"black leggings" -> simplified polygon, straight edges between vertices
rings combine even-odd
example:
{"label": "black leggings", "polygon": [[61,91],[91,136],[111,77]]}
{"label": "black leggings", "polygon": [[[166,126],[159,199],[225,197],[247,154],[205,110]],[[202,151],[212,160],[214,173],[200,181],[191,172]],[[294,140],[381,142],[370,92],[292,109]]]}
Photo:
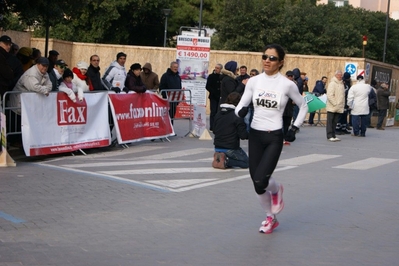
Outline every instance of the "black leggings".
{"label": "black leggings", "polygon": [[261,131],[250,128],[249,145],[249,164],[250,174],[257,194],[264,194],[266,189],[269,184],[269,180],[276,167],[282,150],[283,144],[283,133],[282,129],[271,131]]}

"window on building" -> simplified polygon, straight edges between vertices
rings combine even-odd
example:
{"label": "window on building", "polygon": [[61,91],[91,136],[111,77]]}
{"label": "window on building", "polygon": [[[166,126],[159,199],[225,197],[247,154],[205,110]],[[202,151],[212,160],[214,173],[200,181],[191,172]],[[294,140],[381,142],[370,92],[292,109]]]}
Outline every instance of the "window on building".
{"label": "window on building", "polygon": [[330,0],[328,1],[334,3],[336,7],[342,7],[349,4],[347,3],[350,1],[346,0]]}

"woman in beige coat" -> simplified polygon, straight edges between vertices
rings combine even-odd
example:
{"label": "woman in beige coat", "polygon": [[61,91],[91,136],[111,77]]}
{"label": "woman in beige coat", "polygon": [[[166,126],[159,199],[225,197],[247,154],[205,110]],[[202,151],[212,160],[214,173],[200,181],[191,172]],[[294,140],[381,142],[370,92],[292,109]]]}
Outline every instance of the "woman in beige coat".
{"label": "woman in beige coat", "polygon": [[334,77],[331,80],[327,88],[327,102],[326,106],[327,116],[327,124],[326,129],[327,139],[332,142],[339,141],[341,140],[336,137],[335,130],[340,114],[344,113],[345,99],[345,90],[344,85],[342,81],[342,77],[343,75],[341,70],[337,70]]}

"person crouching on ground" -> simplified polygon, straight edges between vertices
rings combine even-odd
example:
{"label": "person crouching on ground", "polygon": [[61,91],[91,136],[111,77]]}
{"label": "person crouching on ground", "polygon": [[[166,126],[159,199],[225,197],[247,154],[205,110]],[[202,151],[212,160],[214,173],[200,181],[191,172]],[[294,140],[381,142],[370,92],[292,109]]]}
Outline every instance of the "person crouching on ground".
{"label": "person crouching on ground", "polygon": [[83,101],[83,92],[82,88],[78,87],[73,83],[72,82],[74,76],[72,71],[69,69],[65,69],[65,70],[63,74],[63,80],[60,84],[59,89],[59,91],[66,93],[70,99],[74,102],[76,102],[76,97],[75,93],[78,92],[78,95],[79,101]]}
{"label": "person crouching on ground", "polygon": [[222,161],[224,160],[224,168],[238,167],[243,168],[249,168],[249,159],[245,151],[240,146],[240,140],[248,139],[249,133],[248,133],[244,119],[236,116],[234,111],[241,98],[240,94],[236,92],[232,92],[227,97],[226,102],[220,105],[220,111],[216,114],[213,127],[213,132],[215,135],[214,141],[215,151]]}

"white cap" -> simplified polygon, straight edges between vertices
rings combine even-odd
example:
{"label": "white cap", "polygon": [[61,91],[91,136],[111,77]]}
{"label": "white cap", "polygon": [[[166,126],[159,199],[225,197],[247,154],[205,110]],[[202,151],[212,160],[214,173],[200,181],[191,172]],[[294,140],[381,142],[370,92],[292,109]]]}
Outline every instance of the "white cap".
{"label": "white cap", "polygon": [[77,68],[80,69],[85,69],[87,70],[89,66],[88,63],[84,62],[85,61],[81,61],[77,63]]}

